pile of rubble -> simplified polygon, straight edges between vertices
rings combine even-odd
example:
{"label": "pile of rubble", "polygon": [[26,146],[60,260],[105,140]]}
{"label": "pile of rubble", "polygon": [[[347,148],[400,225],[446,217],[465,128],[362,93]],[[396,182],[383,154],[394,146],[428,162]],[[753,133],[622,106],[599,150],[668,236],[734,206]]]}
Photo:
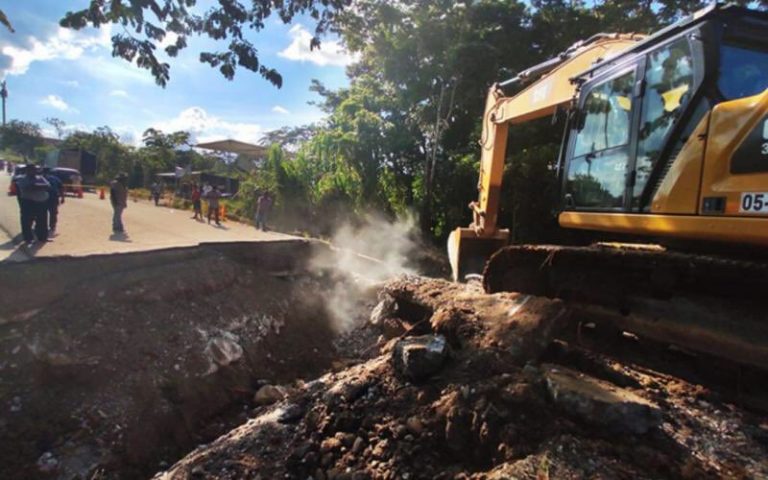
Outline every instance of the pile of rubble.
{"label": "pile of rubble", "polygon": [[580,354],[578,348],[552,341],[568,320],[568,309],[561,301],[509,293],[486,295],[476,287],[408,276],[386,284],[367,328],[381,333],[368,360],[305,383],[263,386],[254,397],[255,408],[246,422],[211,443],[202,444],[175,465],[155,475],[157,480],[202,479],[409,479],[686,478],[764,478],[768,476],[768,419],[721,401],[716,394],[672,376],[629,365],[622,365],[599,355],[584,355],[579,364],[590,364],[589,373],[557,361]]}

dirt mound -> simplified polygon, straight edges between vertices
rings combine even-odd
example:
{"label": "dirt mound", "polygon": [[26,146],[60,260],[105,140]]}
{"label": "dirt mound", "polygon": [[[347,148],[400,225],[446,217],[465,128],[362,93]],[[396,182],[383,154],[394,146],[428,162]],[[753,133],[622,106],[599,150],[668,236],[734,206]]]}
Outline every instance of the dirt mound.
{"label": "dirt mound", "polygon": [[[208,441],[244,421],[254,404],[254,393],[266,383],[285,383],[317,377],[341,359],[333,342],[343,342],[349,356],[351,340],[340,337],[327,310],[326,299],[330,290],[338,287],[338,281],[305,267],[316,245],[303,241],[251,244],[231,244],[114,256],[48,260],[5,267],[0,273],[4,291],[0,321],[2,402],[5,407],[0,415],[0,478],[145,478],[204,441]],[[361,306],[374,300],[358,297]]]}
{"label": "dirt mound", "polygon": [[551,339],[569,312],[557,301],[509,293],[486,295],[477,288],[418,278],[408,278],[389,283],[371,319],[382,334],[376,358],[301,385],[283,400],[255,411],[247,422],[209,444],[202,445],[168,470],[157,474],[156,480],[208,478],[221,479],[259,478],[334,479],[496,478],[760,478],[768,475],[768,423],[764,417],[754,416],[701,395],[704,389],[675,378],[592,355],[581,364],[590,363],[592,374],[600,373],[600,379],[539,360],[555,361],[580,354],[561,343],[553,354]]}

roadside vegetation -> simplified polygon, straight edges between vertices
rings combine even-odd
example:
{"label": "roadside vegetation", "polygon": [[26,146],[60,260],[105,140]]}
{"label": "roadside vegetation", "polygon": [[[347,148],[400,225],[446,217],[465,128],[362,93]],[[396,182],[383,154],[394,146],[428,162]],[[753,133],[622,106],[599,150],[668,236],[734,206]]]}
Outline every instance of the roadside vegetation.
{"label": "roadside vegetation", "polygon": [[[358,60],[347,69],[349,87],[331,91],[317,80],[310,86],[327,117],[320,123],[271,131],[262,141],[272,148],[260,167],[251,171],[241,170],[235,160],[223,161],[191,149],[189,132],[145,131],[140,147],[126,146],[107,125],[90,132],[71,132],[57,119],[46,120],[62,139],[62,148],[82,148],[97,155],[100,181],[105,182],[120,170],[129,173],[131,187],[148,186],[156,173],[172,171],[177,166],[240,177],[242,190],[231,202],[233,212],[248,218],[252,215],[257,191],[269,189],[276,195],[276,218],[286,226],[323,234],[340,220],[358,217],[361,212],[376,211],[392,216],[415,212],[423,235],[436,241],[443,241],[451,229],[471,221],[467,205],[476,195],[481,120],[488,87],[561,52],[578,41],[600,32],[649,33],[703,6],[707,2],[680,0],[631,1],[497,0],[462,1],[446,0],[408,0],[394,3],[384,0],[357,0],[352,10],[348,1],[322,2],[278,2],[293,13],[309,13],[318,20],[316,33],[336,32]],[[511,130],[502,199],[501,223],[512,228],[514,241],[552,241],[557,230],[551,213],[556,199],[556,160],[564,119],[560,116]],[[200,60],[217,68],[230,79],[239,67],[254,71],[279,88],[283,78],[276,71],[260,66],[239,28],[261,29],[247,22],[264,18],[273,2],[259,1],[239,12],[213,9],[222,23],[216,28],[170,10],[149,30],[146,19],[103,4],[88,11],[68,13],[61,25],[73,28],[126,20],[145,36],[141,48],[130,50],[127,38],[115,39],[116,53],[130,60],[150,54],[166,32],[187,25],[186,35],[207,35],[215,39],[223,30],[236,38],[223,53],[201,53]],[[2,147],[29,158],[41,158],[50,147],[43,143],[38,125],[13,120],[3,130]],[[150,70],[161,86],[171,73],[169,64],[154,65],[149,57],[138,64]],[[768,1],[740,3],[766,8]],[[186,48],[183,34],[179,45],[171,47]]]}

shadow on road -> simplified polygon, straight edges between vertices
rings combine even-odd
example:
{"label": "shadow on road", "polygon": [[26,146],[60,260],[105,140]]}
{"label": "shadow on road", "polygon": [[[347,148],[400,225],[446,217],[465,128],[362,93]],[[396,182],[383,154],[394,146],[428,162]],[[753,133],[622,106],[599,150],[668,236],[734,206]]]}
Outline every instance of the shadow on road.
{"label": "shadow on road", "polygon": [[109,236],[109,240],[112,241],[123,242],[128,243],[132,243],[132,242],[126,233],[114,233]]}

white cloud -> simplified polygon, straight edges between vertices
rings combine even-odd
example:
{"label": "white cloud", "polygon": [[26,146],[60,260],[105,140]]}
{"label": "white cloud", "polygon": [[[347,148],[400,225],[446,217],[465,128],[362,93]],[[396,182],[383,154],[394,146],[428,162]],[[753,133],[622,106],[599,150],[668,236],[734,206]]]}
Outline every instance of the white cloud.
{"label": "white cloud", "polygon": [[101,55],[89,57],[87,61],[80,62],[79,66],[89,75],[100,82],[115,87],[125,87],[125,86],[138,83],[143,84],[153,84],[154,80],[149,71],[141,68],[122,59]]}
{"label": "white cloud", "polygon": [[272,112],[274,112],[280,114],[287,114],[291,113],[285,108],[279,105],[277,105],[272,108]]}
{"label": "white cloud", "polygon": [[1,73],[11,75],[21,75],[26,73],[32,63],[38,61],[47,61],[61,58],[69,60],[75,60],[81,57],[85,51],[98,48],[109,48],[111,44],[111,26],[105,25],[100,30],[91,29],[79,31],[58,27],[54,35],[42,41],[36,37],[32,36],[27,37],[26,42],[22,44],[12,44],[6,41],[0,43],[0,51],[5,58],[5,67]]}
{"label": "white cloud", "polygon": [[50,94],[40,100],[40,104],[46,105],[61,111],[67,111],[76,112],[76,110],[67,104],[61,97],[56,95]]}
{"label": "white cloud", "polygon": [[310,49],[310,43],[313,35],[305,28],[301,25],[295,25],[290,29],[289,34],[291,42],[286,48],[278,53],[279,56],[291,60],[304,62],[308,61],[320,66],[345,66],[357,60],[357,55],[352,55],[345,51],[344,47],[337,41],[322,41],[320,48]]}
{"label": "white cloud", "polygon": [[68,80],[61,82],[65,85],[74,88],[78,88],[80,85],[78,81],[76,80]]}
{"label": "white cloud", "polygon": [[119,97],[129,97],[129,93],[124,90],[120,89],[115,89],[110,92],[111,97],[112,96]]}
{"label": "white cloud", "polygon": [[246,142],[254,143],[260,140],[264,131],[260,125],[254,123],[234,122],[209,114],[202,107],[194,106],[181,111],[176,117],[169,120],[157,122],[151,126],[167,133],[178,131],[187,131],[192,134],[193,142],[204,142],[225,139],[234,139]]}

